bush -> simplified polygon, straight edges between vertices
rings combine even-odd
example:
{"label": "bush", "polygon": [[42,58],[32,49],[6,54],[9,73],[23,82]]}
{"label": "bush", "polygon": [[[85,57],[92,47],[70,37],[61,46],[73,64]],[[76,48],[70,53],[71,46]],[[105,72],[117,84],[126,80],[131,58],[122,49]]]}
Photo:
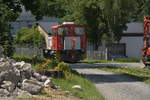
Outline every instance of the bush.
{"label": "bush", "polygon": [[44,36],[40,34],[40,33],[35,25],[32,25],[34,26],[30,29],[26,27],[24,27],[17,31],[17,34],[16,39],[15,39],[17,44],[27,44],[25,43],[33,45],[37,47],[40,47],[44,40]]}
{"label": "bush", "polygon": [[63,62],[60,62],[56,68],[55,66],[55,70],[62,71],[63,73],[63,77],[67,80],[72,80],[73,77],[72,76],[71,70],[68,64]]}
{"label": "bush", "polygon": [[35,64],[41,63],[47,60],[44,58],[43,58],[32,56],[18,55],[16,54],[11,57],[11,58],[17,61],[24,61],[28,63]]}
{"label": "bush", "polygon": [[33,67],[33,68],[37,70],[42,70],[40,71],[45,70],[51,70],[55,68],[58,64],[58,61],[57,60],[53,60],[47,59],[46,61],[38,65]]}
{"label": "bush", "polygon": [[54,70],[65,71],[69,72],[70,70],[69,65],[67,63],[61,62],[57,65],[58,66],[54,68],[56,69]]}
{"label": "bush", "polygon": [[67,63],[62,62],[58,62],[58,61],[54,59],[52,60],[48,59],[47,61],[46,59],[46,62],[40,64],[33,67],[35,69],[40,71],[44,71],[53,70],[62,71],[62,75],[63,73],[62,77],[67,80],[72,80],[72,71]]}

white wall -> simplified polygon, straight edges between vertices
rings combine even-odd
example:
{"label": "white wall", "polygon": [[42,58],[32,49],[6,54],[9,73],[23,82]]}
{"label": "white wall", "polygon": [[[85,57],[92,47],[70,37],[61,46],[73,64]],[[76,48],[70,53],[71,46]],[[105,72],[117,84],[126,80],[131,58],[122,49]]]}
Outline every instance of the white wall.
{"label": "white wall", "polygon": [[121,41],[119,42],[124,43],[126,43],[126,55],[130,58],[140,58],[141,56],[141,50],[143,47],[143,37],[142,36],[138,37],[140,36],[136,37],[122,37]]}
{"label": "white wall", "polygon": [[144,24],[140,22],[131,22],[133,23],[128,23],[127,26],[128,27],[126,31],[123,32],[125,33],[143,33],[143,28]]}

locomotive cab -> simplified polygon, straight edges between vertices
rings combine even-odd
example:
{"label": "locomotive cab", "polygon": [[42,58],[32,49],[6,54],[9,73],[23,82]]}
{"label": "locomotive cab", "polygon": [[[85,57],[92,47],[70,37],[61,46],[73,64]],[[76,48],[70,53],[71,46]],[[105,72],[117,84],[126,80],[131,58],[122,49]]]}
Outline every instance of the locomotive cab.
{"label": "locomotive cab", "polygon": [[48,43],[49,45],[47,47],[45,56],[51,58],[55,58],[62,61],[71,62],[76,62],[80,60],[85,58],[86,57],[86,53],[87,37],[85,31],[85,27],[83,25],[75,24],[70,22],[68,23],[63,23],[62,25],[58,25],[54,26],[51,27],[52,33],[51,32],[49,36],[48,34],[49,41],[48,39]]}

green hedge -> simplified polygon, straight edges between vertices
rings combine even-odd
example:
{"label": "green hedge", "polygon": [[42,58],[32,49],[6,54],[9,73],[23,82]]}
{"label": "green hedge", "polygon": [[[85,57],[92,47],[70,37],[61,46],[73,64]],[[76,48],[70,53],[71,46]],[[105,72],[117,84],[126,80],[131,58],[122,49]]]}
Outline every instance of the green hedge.
{"label": "green hedge", "polygon": [[47,60],[44,58],[31,56],[20,55],[14,54],[11,58],[17,61],[24,61],[28,63],[34,64],[41,63]]}

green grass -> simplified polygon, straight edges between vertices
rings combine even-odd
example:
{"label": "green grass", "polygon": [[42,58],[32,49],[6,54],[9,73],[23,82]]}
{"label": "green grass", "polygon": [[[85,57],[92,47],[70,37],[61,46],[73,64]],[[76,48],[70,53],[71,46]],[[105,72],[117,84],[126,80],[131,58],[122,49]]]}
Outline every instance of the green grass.
{"label": "green grass", "polygon": [[143,69],[133,68],[112,68],[114,67],[110,68],[106,67],[108,68],[98,68],[101,70],[110,71],[116,73],[125,74],[131,76],[131,77],[139,79],[139,80],[144,82],[148,84],[150,84],[150,70]]}
{"label": "green grass", "polygon": [[132,58],[128,58],[126,59],[117,59],[113,61],[109,60],[104,60],[90,59],[86,59],[79,62],[86,63],[118,63],[116,62],[120,63],[131,62],[140,62],[140,59]]}
{"label": "green grass", "polygon": [[125,59],[118,59],[114,61],[121,62],[140,62],[140,59],[136,58],[129,58]]}
{"label": "green grass", "polygon": [[[70,91],[73,95],[78,97],[82,99],[83,100],[104,100],[103,96],[98,92],[94,84],[88,80],[87,80],[84,78],[82,76],[73,74],[72,77],[73,79],[72,80],[58,79],[53,79],[54,83],[57,85],[62,86],[60,87],[64,90]],[[73,88],[71,87],[75,85],[80,85],[82,88],[82,90],[71,89]]]}

